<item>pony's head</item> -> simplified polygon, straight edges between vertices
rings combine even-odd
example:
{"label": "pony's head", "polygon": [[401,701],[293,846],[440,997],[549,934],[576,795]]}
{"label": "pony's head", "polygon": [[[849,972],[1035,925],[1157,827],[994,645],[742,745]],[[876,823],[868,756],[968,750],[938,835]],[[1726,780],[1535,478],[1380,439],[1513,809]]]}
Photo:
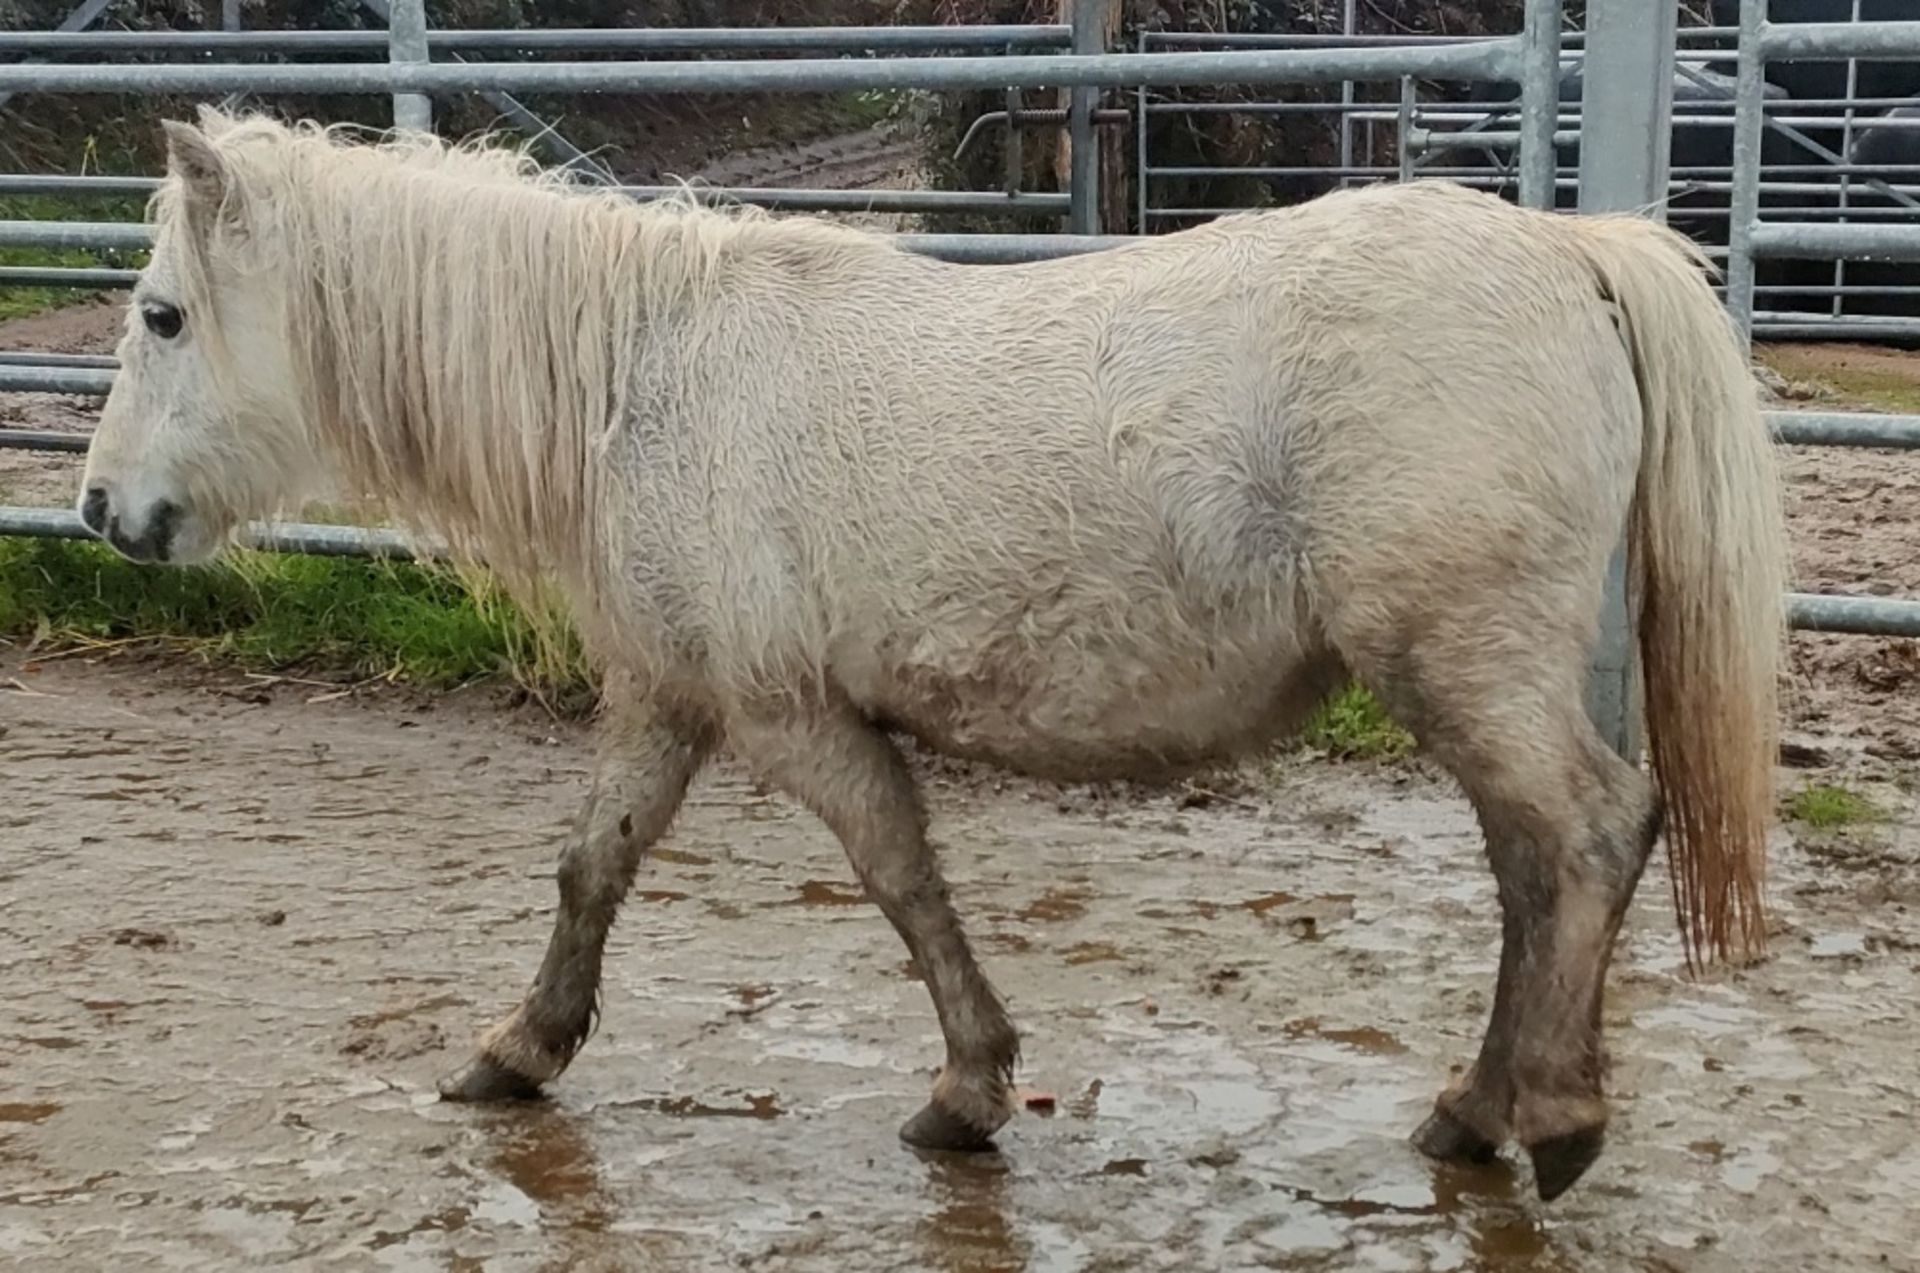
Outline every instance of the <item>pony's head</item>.
{"label": "pony's head", "polygon": [[306,496],[317,466],[294,396],[286,313],[287,275],[272,268],[272,246],[261,242],[252,204],[272,194],[240,176],[221,143],[236,126],[224,116],[203,110],[200,127],[167,122],[168,177],[153,204],[156,239],[150,262],[135,286],[118,352],[120,367],[89,451],[78,510],[87,527],[134,561],[193,563],[217,555],[239,523]]}

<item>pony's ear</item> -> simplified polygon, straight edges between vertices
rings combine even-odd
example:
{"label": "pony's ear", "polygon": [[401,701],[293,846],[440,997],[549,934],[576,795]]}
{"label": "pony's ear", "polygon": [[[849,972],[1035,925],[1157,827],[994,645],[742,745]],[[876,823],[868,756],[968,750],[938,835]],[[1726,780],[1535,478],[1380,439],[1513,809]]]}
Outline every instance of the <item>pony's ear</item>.
{"label": "pony's ear", "polygon": [[162,123],[166,138],[168,170],[182,181],[189,207],[210,214],[221,208],[229,189],[229,175],[226,164],[205,132],[191,125],[169,120]]}
{"label": "pony's ear", "polygon": [[199,129],[210,139],[217,139],[234,128],[239,121],[237,117],[212,104],[200,102],[195,109]]}

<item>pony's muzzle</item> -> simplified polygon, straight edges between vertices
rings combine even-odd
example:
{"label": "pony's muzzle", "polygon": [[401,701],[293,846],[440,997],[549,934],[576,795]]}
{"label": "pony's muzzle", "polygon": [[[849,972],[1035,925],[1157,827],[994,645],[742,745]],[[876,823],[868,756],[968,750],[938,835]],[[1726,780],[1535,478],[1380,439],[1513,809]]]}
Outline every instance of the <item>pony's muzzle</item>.
{"label": "pony's muzzle", "polygon": [[174,501],[163,498],[155,501],[138,520],[127,518],[105,485],[88,486],[80,502],[79,514],[84,526],[129,560],[146,563],[163,563],[170,560],[182,510]]}

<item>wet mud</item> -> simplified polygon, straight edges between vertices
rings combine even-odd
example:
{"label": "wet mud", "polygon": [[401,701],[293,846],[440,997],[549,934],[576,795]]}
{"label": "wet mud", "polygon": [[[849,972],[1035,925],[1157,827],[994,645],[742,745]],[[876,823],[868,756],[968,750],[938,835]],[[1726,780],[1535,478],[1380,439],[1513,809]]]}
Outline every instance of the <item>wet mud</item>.
{"label": "wet mud", "polygon": [[903,950],[818,822],[723,764],[703,777],[612,938],[600,1030],[546,1102],[490,1110],[438,1102],[432,1083],[523,990],[540,956],[554,900],[552,865],[586,781],[587,749],[574,729],[459,695],[433,702],[70,657],[37,664],[0,653],[0,1262],[7,1269],[835,1270],[1608,1270],[1914,1269],[1920,1245],[1920,932],[1920,840],[1911,799],[1887,787],[1891,821],[1844,840],[1780,834],[1773,959],[1754,970],[1687,979],[1656,861],[1630,919],[1606,1003],[1615,1116],[1608,1153],[1575,1191],[1550,1207],[1534,1200],[1523,1159],[1475,1170],[1430,1165],[1405,1140],[1437,1091],[1471,1055],[1489,1003],[1498,946],[1493,894],[1470,815],[1449,785],[1421,771],[1302,763],[1216,798],[1046,788],[923,762],[935,829],[963,916],[1024,1034],[1026,1107],[986,1158],[917,1155],[895,1139],[942,1058],[936,1022]]}

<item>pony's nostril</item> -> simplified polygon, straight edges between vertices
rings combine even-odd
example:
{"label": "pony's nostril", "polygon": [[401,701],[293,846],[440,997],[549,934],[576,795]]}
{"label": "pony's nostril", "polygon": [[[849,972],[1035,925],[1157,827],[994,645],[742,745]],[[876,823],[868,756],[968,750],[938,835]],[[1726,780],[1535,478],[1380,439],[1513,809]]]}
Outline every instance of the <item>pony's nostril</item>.
{"label": "pony's nostril", "polygon": [[157,560],[164,562],[170,559],[172,543],[178,524],[181,508],[170,500],[162,499],[155,506],[146,535]]}
{"label": "pony's nostril", "polygon": [[94,486],[86,491],[80,511],[80,516],[84,525],[97,536],[105,534],[108,526],[108,498],[104,487]]}

